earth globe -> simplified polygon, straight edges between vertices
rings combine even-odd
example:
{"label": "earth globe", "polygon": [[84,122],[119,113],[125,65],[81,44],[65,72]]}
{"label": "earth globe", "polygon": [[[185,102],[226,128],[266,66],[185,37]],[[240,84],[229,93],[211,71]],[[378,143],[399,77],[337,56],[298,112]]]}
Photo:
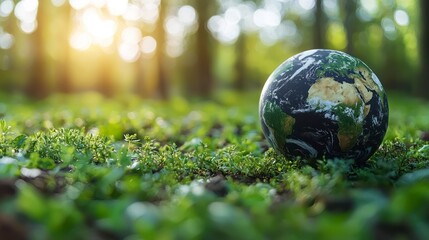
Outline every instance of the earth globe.
{"label": "earth globe", "polygon": [[259,104],[259,115],[263,133],[270,144],[273,148],[288,158],[320,159],[325,158],[352,159],[358,164],[365,163],[375,152],[382,142],[388,126],[388,103],[386,94],[380,81],[373,71],[361,60],[343,52],[324,49],[315,49],[302,52],[291,57],[278,66],[266,81],[261,94]]}

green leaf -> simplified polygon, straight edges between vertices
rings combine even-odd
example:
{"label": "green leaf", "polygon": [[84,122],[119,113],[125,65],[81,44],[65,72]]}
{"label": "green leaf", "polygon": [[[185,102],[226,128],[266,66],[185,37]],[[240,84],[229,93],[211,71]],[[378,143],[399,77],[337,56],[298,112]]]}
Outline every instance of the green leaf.
{"label": "green leaf", "polygon": [[424,168],[426,169],[420,169],[413,172],[407,173],[400,177],[398,181],[397,179],[396,185],[401,186],[405,186],[410,185],[416,182],[424,180],[429,180],[429,168]]}

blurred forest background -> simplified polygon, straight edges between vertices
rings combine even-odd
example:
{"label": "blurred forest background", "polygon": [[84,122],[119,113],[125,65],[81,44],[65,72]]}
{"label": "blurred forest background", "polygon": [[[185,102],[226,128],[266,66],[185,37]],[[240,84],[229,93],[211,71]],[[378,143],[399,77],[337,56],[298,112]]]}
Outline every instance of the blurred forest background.
{"label": "blurred forest background", "polygon": [[195,97],[209,97],[219,90],[238,90],[260,89],[271,72],[283,61],[299,51],[315,48],[327,48],[345,51],[363,60],[375,71],[386,88],[429,97],[429,74],[424,71],[429,69],[429,2],[424,0],[416,1],[370,0],[149,0],[0,0],[0,91],[23,93],[34,98],[43,98],[54,93],[70,93],[96,90],[106,96],[133,94],[147,98],[165,99],[175,95]]}

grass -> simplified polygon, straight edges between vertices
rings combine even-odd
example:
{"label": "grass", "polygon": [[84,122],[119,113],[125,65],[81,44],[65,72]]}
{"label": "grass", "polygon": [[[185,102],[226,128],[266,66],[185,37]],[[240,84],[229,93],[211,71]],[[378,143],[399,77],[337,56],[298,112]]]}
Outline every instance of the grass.
{"label": "grass", "polygon": [[143,101],[131,96],[114,99],[105,99],[95,94],[84,94],[77,96],[54,96],[35,104],[20,96],[0,96],[0,221],[0,236],[5,239],[258,239],[296,239],[300,238],[337,239],[388,239],[397,238],[424,239],[429,233],[428,197],[429,163],[429,103],[399,94],[389,95],[390,111],[390,124],[384,143],[365,167],[357,167],[349,162],[338,160],[321,160],[310,166],[286,159],[269,148],[261,133],[257,114],[258,96],[254,94],[242,94],[222,93],[212,102],[185,101],[179,98],[166,102]]}

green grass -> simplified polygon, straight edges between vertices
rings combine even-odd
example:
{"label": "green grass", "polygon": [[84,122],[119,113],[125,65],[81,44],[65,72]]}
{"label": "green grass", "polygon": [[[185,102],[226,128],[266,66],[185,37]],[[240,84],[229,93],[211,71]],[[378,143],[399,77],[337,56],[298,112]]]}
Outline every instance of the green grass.
{"label": "green grass", "polygon": [[429,233],[429,187],[429,145],[427,137],[429,130],[429,103],[399,94],[389,95],[390,111],[390,124],[384,143],[364,168],[339,160],[321,160],[310,166],[286,159],[269,148],[261,133],[257,115],[258,95],[223,93],[210,102],[190,102],[179,98],[166,102],[158,102],[129,97],[106,100],[95,94],[84,94],[77,96],[55,96],[43,101],[34,103],[22,97],[5,95],[0,96],[0,219],[0,238],[9,239],[282,239],[382,239],[401,238],[424,239]]}

